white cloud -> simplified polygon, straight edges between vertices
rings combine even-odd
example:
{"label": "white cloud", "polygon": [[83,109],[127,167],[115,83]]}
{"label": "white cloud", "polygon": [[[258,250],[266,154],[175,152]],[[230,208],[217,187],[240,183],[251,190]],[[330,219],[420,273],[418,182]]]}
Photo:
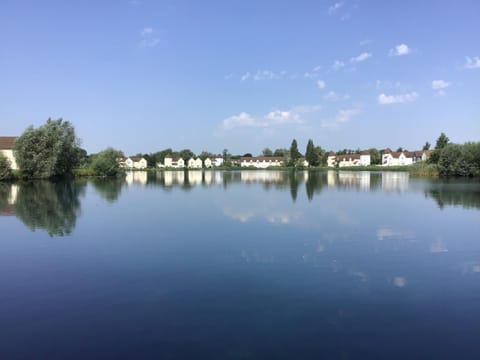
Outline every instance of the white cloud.
{"label": "white cloud", "polygon": [[318,80],[317,83],[318,88],[320,89],[324,89],[326,86],[326,85],[325,81],[321,80]]}
{"label": "white cloud", "polygon": [[401,43],[403,44],[398,45],[391,49],[390,48],[389,55],[392,56],[403,56],[408,54],[411,53],[411,49],[408,46],[408,45]]}
{"label": "white cloud", "polygon": [[332,64],[332,69],[335,71],[337,71],[344,67],[345,65],[345,63],[341,61],[337,60],[336,59],[333,65]]}
{"label": "white cloud", "polygon": [[353,109],[342,109],[338,111],[334,119],[322,121],[321,126],[321,127],[326,128],[335,128],[345,123],[349,122],[352,118],[360,113],[360,109],[351,108]]}
{"label": "white cloud", "polygon": [[240,114],[228,117],[223,120],[223,125],[224,129],[231,129],[237,127],[260,127],[264,128],[288,124],[299,124],[303,123],[302,114],[315,112],[320,110],[322,106],[316,105],[303,105],[301,106],[296,106],[289,110],[275,110],[270,112],[263,116],[258,117],[254,117],[248,113],[242,111]]}
{"label": "white cloud", "polygon": [[224,80],[228,80],[232,79],[235,75],[234,73],[230,73],[230,74],[224,76]]}
{"label": "white cloud", "polygon": [[153,28],[149,27],[145,27],[147,28],[142,29],[141,34],[141,36],[145,36],[153,33]]}
{"label": "white cloud", "polygon": [[362,62],[366,60],[371,57],[372,57],[372,54],[370,53],[364,52],[362,53],[356,57],[352,57],[350,60],[350,63],[357,63]]}
{"label": "white cloud", "polygon": [[338,2],[336,3],[335,3],[329,7],[328,12],[331,16],[332,15],[339,10],[342,6],[343,8],[344,3],[342,2]]}
{"label": "white cloud", "polygon": [[379,104],[384,105],[399,103],[413,102],[414,101],[418,98],[418,94],[415,92],[410,92],[412,93],[408,93],[396,95],[387,95],[383,93],[379,95],[377,99]]}
{"label": "white cloud", "polygon": [[250,72],[247,72],[241,76],[241,81],[245,81],[250,78],[251,74]]}
{"label": "white cloud", "polygon": [[448,88],[450,85],[451,84],[443,80],[435,80],[433,81],[432,82],[432,89],[435,90],[442,90]]}
{"label": "white cloud", "polygon": [[465,69],[475,69],[480,68],[480,57],[476,57],[470,58],[471,57],[466,57],[466,62],[464,66]]}
{"label": "white cloud", "polygon": [[227,118],[223,120],[223,124],[224,128],[230,129],[230,128],[246,126],[256,126],[256,123],[254,118],[249,114],[245,112],[241,112],[239,115],[235,115]]}
{"label": "white cloud", "polygon": [[151,48],[155,47],[160,43],[160,39],[156,36],[155,31],[152,27],[146,27],[141,30],[140,34],[141,38],[140,43],[140,47],[147,48]]}
{"label": "white cloud", "polygon": [[333,91],[331,91],[323,97],[324,100],[334,102],[342,100],[347,100],[349,99],[349,95],[347,94],[342,96]]}
{"label": "white cloud", "polygon": [[446,95],[445,89],[447,89],[450,85],[451,84],[443,80],[433,80],[431,85],[433,90],[436,90],[436,94],[440,96],[442,96]]}
{"label": "white cloud", "polygon": [[284,76],[287,73],[285,72],[276,73],[270,70],[258,70],[253,76],[253,80],[257,81],[262,80],[272,80],[279,79]]}

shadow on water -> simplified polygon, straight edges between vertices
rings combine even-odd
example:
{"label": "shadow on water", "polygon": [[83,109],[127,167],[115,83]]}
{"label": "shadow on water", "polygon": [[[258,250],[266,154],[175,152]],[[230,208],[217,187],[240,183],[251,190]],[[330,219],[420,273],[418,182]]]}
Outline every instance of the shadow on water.
{"label": "shadow on water", "polygon": [[446,206],[460,206],[467,209],[475,208],[476,209],[480,209],[480,184],[476,181],[463,181],[461,182],[453,180],[448,180],[444,181],[440,181],[432,182],[425,191],[426,196],[434,199],[441,210]]}
{"label": "shadow on water", "polygon": [[103,199],[110,203],[113,203],[117,201],[121,193],[122,189],[125,184],[125,180],[122,178],[111,178],[109,179],[95,179],[91,181],[92,186]]}
{"label": "shadow on water", "polygon": [[64,236],[70,234],[75,227],[77,217],[80,211],[80,201],[79,197],[85,193],[85,183],[73,182],[72,181],[64,182],[35,181],[18,185],[14,184],[4,185],[0,186],[0,214],[5,215],[14,215],[23,222],[25,226],[34,231],[38,229],[45,230],[51,236]]}

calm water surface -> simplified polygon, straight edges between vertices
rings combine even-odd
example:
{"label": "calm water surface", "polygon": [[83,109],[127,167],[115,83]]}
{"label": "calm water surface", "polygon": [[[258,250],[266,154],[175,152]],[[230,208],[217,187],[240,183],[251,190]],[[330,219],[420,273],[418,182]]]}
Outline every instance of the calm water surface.
{"label": "calm water surface", "polygon": [[410,179],[407,173],[246,171],[240,172],[131,172],[126,179],[0,185],[0,359],[429,359],[480,359],[480,182]]}

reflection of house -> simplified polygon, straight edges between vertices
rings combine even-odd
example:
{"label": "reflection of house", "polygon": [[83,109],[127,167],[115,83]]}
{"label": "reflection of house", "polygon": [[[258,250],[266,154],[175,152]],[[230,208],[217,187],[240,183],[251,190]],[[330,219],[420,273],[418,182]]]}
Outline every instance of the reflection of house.
{"label": "reflection of house", "polygon": [[405,151],[394,152],[388,147],[384,152],[382,156],[382,166],[397,166],[410,165],[416,162],[421,161],[425,161],[430,155],[432,151],[426,150],[419,150],[411,152]]}
{"label": "reflection of house", "polygon": [[329,187],[338,187],[336,186],[351,188],[355,188],[366,191],[370,191],[370,179],[371,175],[370,172],[346,171],[337,172],[335,171],[328,171],[327,176],[327,183]]}
{"label": "reflection of house", "polygon": [[128,171],[126,175],[126,179],[127,184],[132,185],[130,184],[137,183],[143,185],[147,185],[147,172],[143,171],[139,172],[135,171]]}
{"label": "reflection of house", "polygon": [[371,164],[371,159],[370,155],[368,151],[363,151],[358,154],[346,154],[336,155],[332,152],[329,153],[327,159],[327,166],[332,167],[338,166],[339,167],[367,166]]}
{"label": "reflection of house", "polygon": [[245,167],[266,168],[276,166],[282,166],[283,164],[283,158],[281,157],[242,157],[240,163],[241,167]]}
{"label": "reflection of house", "polygon": [[190,185],[200,185],[202,182],[202,172],[200,171],[189,171],[188,174],[188,181]]}
{"label": "reflection of house", "polygon": [[409,178],[409,172],[393,172],[387,171],[382,173],[382,187],[384,191],[398,191],[402,192],[408,190]]}
{"label": "reflection of house", "polygon": [[0,137],[0,154],[7,158],[10,162],[10,168],[14,170],[18,169],[16,161],[14,155],[13,150],[16,137]]}
{"label": "reflection of house", "polygon": [[247,183],[260,183],[264,184],[273,183],[282,183],[283,179],[283,173],[280,171],[241,171],[241,181]]}
{"label": "reflection of house", "polygon": [[172,168],[183,168],[185,167],[185,163],[183,159],[181,158],[175,158],[169,155],[168,155],[164,158],[164,162],[163,166],[160,162],[158,165],[159,167]]}

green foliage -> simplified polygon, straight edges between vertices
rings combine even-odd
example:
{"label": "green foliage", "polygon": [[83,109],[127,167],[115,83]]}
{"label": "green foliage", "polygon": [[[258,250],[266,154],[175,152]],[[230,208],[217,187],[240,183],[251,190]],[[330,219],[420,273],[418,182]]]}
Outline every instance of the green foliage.
{"label": "green foliage", "polygon": [[49,118],[46,123],[36,129],[31,126],[16,140],[14,150],[17,163],[22,172],[23,176],[29,178],[48,178],[66,175],[78,164],[79,148],[79,141],[75,135],[74,127],[69,122],[62,119],[53,120]]}
{"label": "green foliage", "polygon": [[410,174],[410,175],[418,177],[438,177],[439,174],[437,165],[436,164],[432,164],[422,161],[409,165],[408,170]]}
{"label": "green foliage", "polygon": [[91,167],[97,176],[104,176],[102,177],[111,176],[117,176],[121,171],[117,159],[119,155],[118,151],[112,148],[107,148],[107,149],[97,154],[94,158],[91,164]]}
{"label": "green foliage", "polygon": [[193,158],[195,157],[195,153],[189,149],[182,149],[178,154],[178,156],[186,161],[188,161],[188,159]]}
{"label": "green foliage", "polygon": [[312,139],[309,139],[306,148],[305,157],[310,166],[318,166],[319,162],[318,152],[317,154],[315,151],[315,147]]}
{"label": "green foliage", "polygon": [[12,179],[13,175],[12,174],[11,166],[10,162],[7,158],[0,154],[0,181],[4,180],[8,180]]}
{"label": "green foliage", "polygon": [[284,157],[290,152],[286,149],[282,148],[279,148],[275,150],[273,154],[274,157]]}
{"label": "green foliage", "polygon": [[442,132],[436,142],[436,144],[435,149],[442,149],[449,144],[449,138]]}
{"label": "green foliage", "polygon": [[294,166],[301,155],[301,154],[298,149],[298,145],[296,139],[293,139],[292,143],[291,144],[289,153],[290,157],[289,165]]}
{"label": "green foliage", "polygon": [[429,150],[431,146],[431,144],[427,141],[422,148],[422,150]]}
{"label": "green foliage", "polygon": [[372,165],[376,165],[381,164],[381,155],[380,151],[375,148],[371,148],[368,150],[371,158],[371,163]]}
{"label": "green foliage", "polygon": [[473,141],[462,145],[458,144],[449,144],[442,148],[440,154],[438,164],[439,172],[441,176],[476,177],[480,176],[480,142],[473,143]]}
{"label": "green foliage", "polygon": [[267,157],[272,157],[273,155],[273,153],[271,149],[267,147],[268,148],[263,149],[262,152],[262,156]]}

